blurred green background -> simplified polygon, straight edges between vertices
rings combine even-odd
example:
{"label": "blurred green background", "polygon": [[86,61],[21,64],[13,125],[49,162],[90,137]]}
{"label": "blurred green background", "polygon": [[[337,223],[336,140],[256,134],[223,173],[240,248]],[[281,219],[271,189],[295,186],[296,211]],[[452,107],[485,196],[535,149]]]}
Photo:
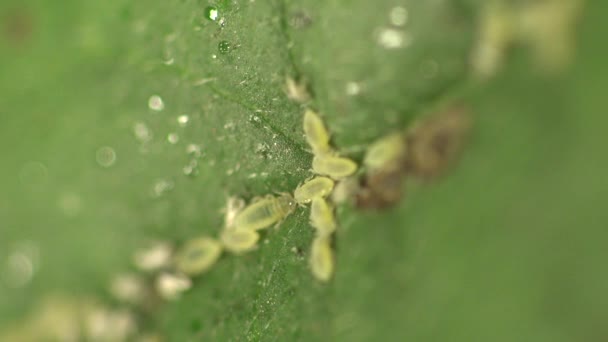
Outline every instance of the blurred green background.
{"label": "blurred green background", "polygon": [[[167,303],[143,320],[143,328],[161,332],[167,341],[407,341],[605,341],[608,337],[608,276],[606,269],[608,232],[605,91],[608,87],[605,67],[608,2],[587,1],[577,23],[562,30],[573,35],[574,61],[558,71],[547,72],[533,56],[540,43],[513,45],[505,55],[505,65],[483,81],[475,77],[469,61],[476,44],[485,1],[324,0],[172,1],[6,1],[0,3],[0,330],[33,311],[40,300],[53,291],[108,299],[107,285],[114,274],[132,269],[131,254],[147,240],[160,239],[178,243],[201,234],[215,235],[221,229],[226,195],[248,198],[290,189],[309,176],[310,158],[301,129],[302,106],[286,98],[285,77],[307,80],[314,98],[309,105],[323,113],[336,146],[360,161],[362,149],[375,139],[422,116],[453,99],[470,106],[475,125],[461,160],[443,179],[430,185],[410,184],[405,200],[392,209],[375,213],[361,212],[347,205],[339,208],[335,278],[327,286],[315,282],[308,269],[307,256],[313,233],[308,224],[308,209],[299,209],[276,230],[264,234],[259,251],[240,257],[225,255],[211,272],[195,280],[193,288],[178,301]],[[389,14],[397,5],[407,9],[407,23],[395,25]],[[208,5],[218,8],[217,20],[206,18]],[[505,1],[510,6],[520,6],[523,1]]]}

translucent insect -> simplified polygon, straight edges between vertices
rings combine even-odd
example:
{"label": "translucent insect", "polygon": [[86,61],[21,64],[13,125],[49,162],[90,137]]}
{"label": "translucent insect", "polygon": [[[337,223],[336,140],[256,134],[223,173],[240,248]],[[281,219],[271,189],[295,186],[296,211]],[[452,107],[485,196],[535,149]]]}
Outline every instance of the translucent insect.
{"label": "translucent insect", "polygon": [[328,236],[334,233],[336,229],[336,223],[333,211],[333,207],[323,198],[319,197],[312,199],[310,218],[310,223],[317,231],[318,236]]}
{"label": "translucent insect", "polygon": [[314,155],[323,155],[331,152],[331,148],[329,142],[330,139],[329,134],[323,122],[317,113],[309,109],[307,109],[304,114],[303,124],[306,140],[311,147]]}
{"label": "translucent insect", "polygon": [[254,249],[258,241],[260,236],[257,232],[253,230],[243,229],[224,229],[220,235],[220,239],[225,249],[231,252],[236,254],[240,254]]}
{"label": "translucent insect", "polygon": [[329,155],[320,156],[316,155],[313,159],[312,164],[312,168],[315,173],[328,176],[334,179],[341,179],[351,175],[355,173],[357,169],[357,164],[352,160],[347,158]]}
{"label": "translucent insect", "polygon": [[163,272],[156,278],[155,285],[156,290],[160,296],[164,299],[169,300],[174,300],[178,298],[184,292],[191,288],[192,284],[191,279],[186,276],[182,274],[178,274]]}
{"label": "translucent insect", "polygon": [[285,193],[277,197],[269,195],[255,201],[241,211],[235,218],[235,229],[246,230],[258,230],[266,228],[271,225],[279,223],[295,209],[296,203],[291,195]]}
{"label": "translucent insect", "polygon": [[222,245],[215,239],[208,237],[201,237],[187,241],[177,253],[175,259],[175,267],[181,272],[187,275],[198,275],[210,269],[220,257],[222,250]]}
{"label": "translucent insect", "polygon": [[330,244],[330,236],[320,236],[315,238],[312,244],[310,259],[309,259],[312,275],[318,280],[324,282],[329,281],[334,271],[334,254]]}
{"label": "translucent insect", "polygon": [[367,150],[363,163],[369,170],[385,169],[388,167],[399,167],[404,161],[406,153],[406,142],[404,134],[397,132],[382,137],[370,145]]}
{"label": "translucent insect", "polygon": [[339,181],[335,186],[330,198],[333,203],[337,204],[341,204],[346,202],[352,199],[356,195],[359,190],[359,180],[355,177],[348,177]]}
{"label": "translucent insect", "polygon": [[309,203],[313,198],[318,197],[325,197],[330,194],[334,186],[334,182],[332,179],[325,177],[316,177],[312,179],[297,187],[294,192],[294,198],[298,203],[302,204]]}
{"label": "translucent insect", "polygon": [[288,77],[286,80],[286,90],[288,98],[295,101],[299,103],[304,103],[309,101],[311,97],[305,82],[299,82],[293,79]]}

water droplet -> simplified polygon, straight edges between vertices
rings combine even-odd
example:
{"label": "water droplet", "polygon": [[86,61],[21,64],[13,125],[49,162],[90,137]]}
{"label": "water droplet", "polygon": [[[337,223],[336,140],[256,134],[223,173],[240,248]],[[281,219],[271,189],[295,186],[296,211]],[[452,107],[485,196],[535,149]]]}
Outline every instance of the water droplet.
{"label": "water droplet", "polygon": [[174,184],[172,181],[164,179],[158,179],[154,184],[152,190],[152,196],[157,198],[160,197],[174,189]]}
{"label": "water droplet", "polygon": [[162,111],[164,108],[164,103],[161,97],[157,95],[153,95],[149,98],[148,102],[148,106],[151,110],[158,111]]}
{"label": "water droplet", "polygon": [[183,114],[183,115],[178,116],[177,121],[180,127],[185,127],[188,123],[190,119],[188,115]]}
{"label": "water droplet", "polygon": [[145,143],[146,142],[150,141],[152,138],[152,134],[151,132],[145,123],[141,122],[136,122],[134,125],[133,129],[135,137],[141,142]]}
{"label": "water droplet", "polygon": [[212,6],[209,6],[204,9],[204,16],[209,20],[215,21],[218,19],[219,13],[218,9],[216,7]]}
{"label": "water droplet", "polygon": [[178,134],[174,133],[169,133],[167,137],[167,141],[171,144],[175,144],[179,141],[179,137]]}
{"label": "water droplet", "polygon": [[219,52],[224,54],[229,52],[231,48],[231,46],[229,42],[225,41],[221,41],[220,43],[219,41],[218,48]]}
{"label": "water droplet", "polygon": [[218,58],[217,57],[217,55],[213,54],[212,57],[214,59]]}
{"label": "water droplet", "polygon": [[394,49],[408,46],[412,43],[412,38],[409,33],[394,29],[390,28],[383,28],[379,33],[377,39],[378,44],[387,49]]}
{"label": "water droplet", "polygon": [[115,164],[116,158],[116,154],[113,148],[108,146],[104,146],[99,148],[96,152],[96,160],[99,165],[106,168],[110,167]]}
{"label": "water droplet", "polygon": [[182,170],[184,174],[184,175],[193,177],[197,175],[198,175],[198,162],[194,159],[192,159],[188,164],[184,166]]}
{"label": "water droplet", "polygon": [[39,267],[40,257],[38,245],[30,241],[26,241],[19,243],[12,248],[7,257],[0,275],[8,287],[17,288],[25,286],[31,281],[36,272]]}
{"label": "water droplet", "polygon": [[194,144],[189,144],[188,146],[187,144],[186,150],[187,154],[195,158],[199,158],[202,154],[202,148],[200,145]]}
{"label": "water droplet", "polygon": [[361,85],[357,82],[348,82],[346,85],[346,94],[350,96],[354,96],[359,94],[361,91]]}
{"label": "water droplet", "polygon": [[407,9],[403,7],[398,6],[393,8],[392,8],[389,14],[390,21],[392,25],[398,26],[402,26],[406,24],[408,20],[408,11]]}
{"label": "water droplet", "polygon": [[78,194],[72,193],[65,193],[59,197],[58,202],[58,206],[65,216],[72,217],[76,217],[80,212],[82,208],[82,202],[81,198]]}

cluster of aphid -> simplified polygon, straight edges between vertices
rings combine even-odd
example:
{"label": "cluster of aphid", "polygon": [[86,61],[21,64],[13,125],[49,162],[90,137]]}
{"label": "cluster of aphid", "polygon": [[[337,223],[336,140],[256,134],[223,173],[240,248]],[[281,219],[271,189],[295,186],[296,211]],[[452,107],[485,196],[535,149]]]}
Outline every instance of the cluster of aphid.
{"label": "cluster of aphid", "polygon": [[[196,276],[209,270],[219,258],[223,249],[236,255],[254,250],[260,237],[259,231],[273,225],[277,225],[299,205],[311,204],[310,222],[316,231],[316,237],[312,245],[310,262],[312,273],[318,280],[328,281],[333,273],[334,259],[331,247],[331,238],[336,229],[336,224],[333,212],[333,206],[327,199],[334,187],[334,180],[342,179],[355,173],[358,165],[348,158],[340,157],[330,146],[328,132],[319,116],[311,110],[307,110],[304,115],[303,125],[306,138],[313,152],[312,170],[317,175],[297,187],[293,194],[283,193],[254,199],[247,207],[241,199],[230,198],[226,211],[225,225],[217,239],[209,237],[200,237],[188,241],[176,252],[173,263],[175,271],[186,276]],[[162,291],[162,285],[157,286]]]}

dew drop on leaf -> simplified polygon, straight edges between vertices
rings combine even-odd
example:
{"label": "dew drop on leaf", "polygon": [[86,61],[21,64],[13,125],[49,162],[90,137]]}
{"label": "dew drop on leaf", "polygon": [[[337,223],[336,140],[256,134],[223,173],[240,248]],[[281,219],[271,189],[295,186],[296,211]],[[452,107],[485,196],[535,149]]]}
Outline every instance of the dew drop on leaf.
{"label": "dew drop on leaf", "polygon": [[216,21],[217,20],[219,16],[219,12],[217,8],[213,6],[209,6],[205,8],[204,13],[205,18],[212,21]]}

